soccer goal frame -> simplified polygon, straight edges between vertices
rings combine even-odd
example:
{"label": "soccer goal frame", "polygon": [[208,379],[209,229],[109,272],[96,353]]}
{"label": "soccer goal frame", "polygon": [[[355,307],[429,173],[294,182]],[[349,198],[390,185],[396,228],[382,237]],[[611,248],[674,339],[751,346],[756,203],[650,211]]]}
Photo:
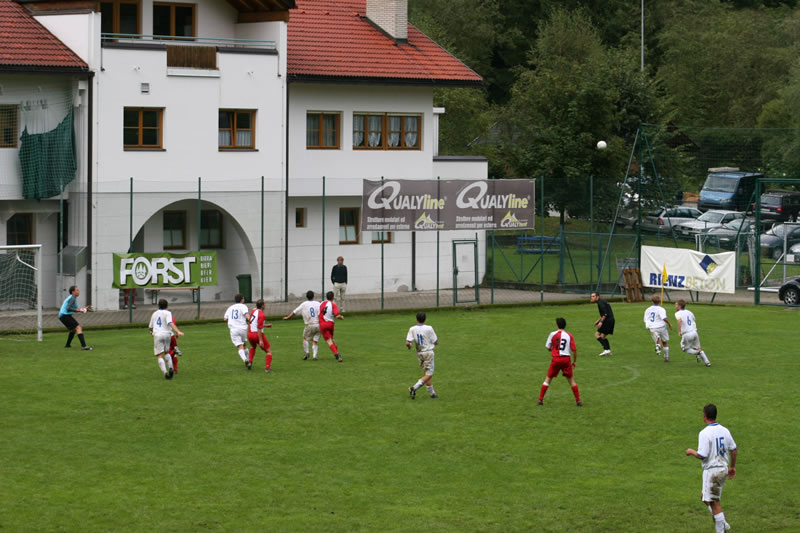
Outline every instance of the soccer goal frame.
{"label": "soccer goal frame", "polygon": [[42,328],[43,324],[42,305],[42,244],[34,244],[32,245],[0,245],[0,254],[7,254],[16,251],[22,251],[31,252],[33,256],[32,264],[30,264],[18,254],[16,254],[16,261],[20,263],[34,272],[35,288],[35,299],[36,323],[37,341],[41,342],[43,338]]}

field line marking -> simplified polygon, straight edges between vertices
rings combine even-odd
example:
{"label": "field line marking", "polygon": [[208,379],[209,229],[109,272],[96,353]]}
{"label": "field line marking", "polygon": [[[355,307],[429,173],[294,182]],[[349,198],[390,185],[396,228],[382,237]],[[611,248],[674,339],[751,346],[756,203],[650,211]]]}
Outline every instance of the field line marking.
{"label": "field line marking", "polygon": [[623,385],[634,381],[640,377],[640,371],[634,367],[628,366],[624,366],[624,368],[630,371],[632,375],[628,378],[621,381],[606,384],[598,387],[593,387],[596,389],[606,388],[616,386]]}

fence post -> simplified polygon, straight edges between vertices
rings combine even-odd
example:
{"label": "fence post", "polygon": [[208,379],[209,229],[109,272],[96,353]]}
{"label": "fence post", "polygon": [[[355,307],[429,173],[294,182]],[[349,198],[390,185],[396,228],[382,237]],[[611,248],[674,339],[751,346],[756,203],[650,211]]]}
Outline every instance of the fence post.
{"label": "fence post", "polygon": [[[264,177],[262,174],[261,179],[261,240],[260,263],[260,298],[263,299],[264,268]],[[288,220],[283,222],[288,225]]]}
{"label": "fence post", "polygon": [[[436,307],[438,308],[440,305],[439,293],[440,287],[440,283],[439,279],[440,275],[440,259],[439,254],[440,236],[440,232],[437,226],[436,235]],[[437,176],[437,199],[441,198],[440,191],[440,176]],[[441,219],[438,205],[437,201],[437,221]],[[455,290],[455,287],[452,288]]]}
{"label": "fence post", "polygon": [[541,226],[541,237],[542,235],[540,250],[540,275],[541,279],[540,294],[540,303],[544,303],[544,260],[545,224],[544,222],[545,216],[544,187],[544,177],[540,175],[540,196]]}
{"label": "fence post", "polygon": [[[491,266],[491,276],[490,287],[491,285],[490,298],[491,304],[494,304],[494,293],[495,271],[494,265],[495,257],[495,230],[491,230],[491,263],[487,260],[487,266],[489,263]],[[488,256],[488,249],[487,254]]]}
{"label": "fence post", "polygon": [[[384,282],[385,278],[384,267],[384,239],[385,231],[380,231],[381,239],[381,310],[384,310]],[[382,186],[384,181],[384,176],[381,177]]]}
{"label": "fence post", "polygon": [[[134,206],[133,185],[133,177],[130,177],[129,210],[129,244],[128,253],[133,252],[132,248],[133,240],[133,210]],[[133,303],[135,300],[135,294],[136,288],[131,289],[123,289],[126,293],[126,300],[129,313],[129,323],[132,323],[132,317]],[[63,233],[63,222],[61,227]]]}
{"label": "fence post", "polygon": [[326,204],[326,179],[324,175],[322,177],[322,216],[321,253],[321,298],[325,298],[325,226]]}
{"label": "fence post", "polygon": [[[201,218],[202,204],[201,181],[201,177],[198,177],[198,194],[197,217],[198,215],[197,224],[197,251],[200,252],[201,248]],[[196,319],[200,319],[201,309],[201,295],[202,291],[200,286],[198,286],[197,295],[197,310]]]}
{"label": "fence post", "polygon": [[[590,277],[590,282],[589,286],[591,287],[593,283],[593,215],[593,175],[590,175],[590,212],[589,243],[590,259],[589,263]],[[612,220],[612,224],[614,223]]]}

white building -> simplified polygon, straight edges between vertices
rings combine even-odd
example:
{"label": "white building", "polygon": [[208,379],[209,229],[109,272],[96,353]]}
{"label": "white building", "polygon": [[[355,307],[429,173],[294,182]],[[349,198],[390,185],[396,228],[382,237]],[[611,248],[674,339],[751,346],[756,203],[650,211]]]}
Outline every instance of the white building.
{"label": "white building", "polygon": [[[202,0],[188,5],[141,0],[113,0],[109,2],[0,0],[24,8],[74,52],[84,69],[70,79],[77,108],[78,167],[75,180],[64,192],[70,239],[87,265],[63,276],[44,288],[46,307],[59,304],[69,284],[80,284],[84,301],[104,310],[120,306],[120,290],[113,288],[112,254],[128,252],[193,251],[199,248],[218,250],[218,285],[202,288],[202,300],[228,300],[238,289],[237,274],[251,275],[254,295],[277,301],[319,286],[337,255],[345,255],[351,274],[349,293],[379,291],[381,246],[350,223],[360,205],[361,179],[487,178],[486,160],[438,158],[433,86],[479,86],[481,78],[406,23],[406,2],[394,0],[355,0],[340,2],[277,0]],[[385,284],[386,290],[435,287],[435,233],[417,234],[412,278],[411,233],[387,234]],[[451,240],[476,234],[451,231],[440,236],[441,287],[452,285]],[[20,196],[4,184],[14,181],[2,173],[0,186],[5,217],[26,208]],[[54,256],[58,251],[37,231],[31,236]],[[324,249],[322,238],[322,176],[326,176]],[[49,213],[60,213],[61,202],[54,198]],[[179,291],[172,297],[189,301],[191,293]],[[354,54],[367,38],[368,53]]]}

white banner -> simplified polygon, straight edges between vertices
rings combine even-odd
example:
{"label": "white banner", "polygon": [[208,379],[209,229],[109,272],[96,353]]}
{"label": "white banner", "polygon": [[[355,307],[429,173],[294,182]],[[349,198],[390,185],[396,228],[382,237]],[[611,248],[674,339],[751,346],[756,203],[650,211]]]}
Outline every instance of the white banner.
{"label": "white banner", "polygon": [[662,272],[666,268],[667,278],[663,288],[671,289],[734,294],[735,290],[735,273],[736,261],[734,252],[727,252],[715,254],[707,254],[687,249],[646,246],[641,246],[641,273],[644,286],[658,288],[662,286]]}

